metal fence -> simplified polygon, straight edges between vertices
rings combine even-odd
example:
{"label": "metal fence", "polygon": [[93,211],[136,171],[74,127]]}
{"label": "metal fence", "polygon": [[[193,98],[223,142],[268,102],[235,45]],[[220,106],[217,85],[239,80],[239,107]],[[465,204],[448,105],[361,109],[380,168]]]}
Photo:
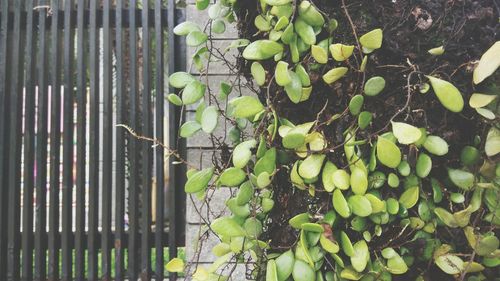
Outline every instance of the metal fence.
{"label": "metal fence", "polygon": [[[173,188],[182,184],[176,174],[182,172],[166,156],[168,151],[133,137],[119,124],[125,124],[141,135],[155,138],[175,149],[179,148],[176,135],[179,113],[164,100],[166,73],[182,69],[183,48],[172,32],[173,26],[184,17],[175,7],[175,0],[0,0],[0,280],[164,280],[166,258],[177,256],[177,247],[183,244],[184,205],[183,194]],[[172,274],[167,277],[173,281],[177,277]]]}

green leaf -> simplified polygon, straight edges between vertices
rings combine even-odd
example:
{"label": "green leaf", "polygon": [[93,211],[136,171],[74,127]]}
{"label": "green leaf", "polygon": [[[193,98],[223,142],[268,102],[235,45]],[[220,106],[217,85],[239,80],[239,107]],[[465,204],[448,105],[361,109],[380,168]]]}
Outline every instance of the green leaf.
{"label": "green leaf", "polygon": [[429,174],[432,168],[432,160],[428,155],[424,153],[420,153],[417,160],[416,167],[416,175],[422,178],[426,178]]}
{"label": "green leaf", "polygon": [[341,231],[340,234],[341,247],[344,252],[347,256],[352,257],[355,253],[352,243],[348,235],[343,231]]}
{"label": "green leaf", "polygon": [[330,84],[334,83],[336,81],[341,78],[347,73],[348,69],[347,67],[338,67],[330,70],[326,73],[322,77],[325,83]]}
{"label": "green leaf", "polygon": [[283,138],[283,146],[286,148],[291,149],[295,149],[303,146],[304,145],[306,136],[305,133],[295,130],[295,132],[292,128]]}
{"label": "green leaf", "polygon": [[251,66],[251,73],[256,82],[259,86],[263,86],[265,84],[266,80],[266,74],[265,70],[262,65],[258,62],[253,62]]}
{"label": "green leaf", "polygon": [[287,94],[290,99],[293,103],[298,103],[301,101],[302,95],[302,86],[300,80],[300,79],[297,74],[296,74],[292,71],[289,70],[288,72],[290,76],[291,80],[291,82],[286,85],[284,87]]}
{"label": "green leaf", "polygon": [[413,126],[402,122],[397,122],[391,121],[393,134],[397,139],[399,143],[404,144],[411,144],[416,142],[420,139],[422,134],[419,128]]}
{"label": "green leaf", "polygon": [[351,214],[351,210],[347,201],[342,193],[340,189],[335,189],[337,190],[334,190],[332,199],[333,205],[334,208],[337,213],[344,218],[348,218]]}
{"label": "green leaf", "polygon": [[364,101],[364,97],[363,96],[358,94],[358,95],[353,96],[350,101],[348,107],[352,115],[358,115],[361,111]]}
{"label": "green leaf", "polygon": [[210,0],[196,0],[196,8],[199,10],[205,10],[208,6],[210,2]]}
{"label": "green leaf", "polygon": [[315,6],[311,5],[312,4],[308,1],[301,1],[298,10],[300,18],[304,20],[307,23],[312,26],[322,27],[325,23],[325,21],[323,15],[317,10]]}
{"label": "green leaf", "polygon": [[196,133],[197,132],[201,130],[201,126],[198,122],[194,121],[186,121],[180,128],[180,136],[184,138],[190,137]]}
{"label": "green leaf", "polygon": [[229,187],[238,186],[246,179],[246,173],[240,168],[232,167],[223,171],[223,172],[220,176],[218,182],[223,186]]}
{"label": "green leaf", "polygon": [[490,157],[494,156],[499,153],[500,153],[500,130],[499,130],[494,127],[492,127],[488,132],[485,144],[485,151],[486,155]]}
{"label": "green leaf", "polygon": [[388,198],[386,204],[387,202],[387,209],[388,213],[394,215],[398,213],[399,209],[399,203],[396,199],[392,198]]}
{"label": "green leaf", "polygon": [[257,141],[253,139],[241,143],[236,146],[233,152],[233,156],[232,161],[234,166],[238,168],[242,168],[246,166],[252,155],[251,150],[253,148],[256,146]]}
{"label": "green leaf", "polygon": [[208,35],[198,30],[194,30],[196,31],[192,31],[187,35],[186,40],[186,44],[187,46],[196,47],[201,45],[205,43],[208,39]]}
{"label": "green leaf", "polygon": [[329,49],[331,53],[333,58],[337,61],[344,61],[348,59],[352,54],[354,49],[354,45],[347,45],[336,43],[338,44],[333,44],[329,46]]}
{"label": "green leaf", "polygon": [[395,256],[388,259],[387,264],[388,271],[393,274],[397,274],[397,275],[406,273],[408,271],[408,267],[403,258],[397,254],[397,252]]}
{"label": "green leaf", "polygon": [[309,218],[309,214],[307,213],[301,213],[291,218],[289,221],[290,226],[297,229],[301,229],[301,225],[310,221]]}
{"label": "green leaf", "polygon": [[474,71],[473,76],[473,80],[474,84],[478,84],[488,77],[493,74],[500,65],[500,41],[497,41],[483,54],[477,66]]}
{"label": "green leaf", "polygon": [[298,172],[301,177],[305,179],[311,179],[317,177],[319,174],[323,165],[324,160],[326,156],[327,155],[321,154],[313,154],[309,156],[299,165]]}
{"label": "green leaf", "polygon": [[351,258],[351,263],[354,269],[358,272],[363,272],[365,269],[370,258],[370,255],[366,241],[362,240],[360,240],[353,245],[354,253],[353,257],[352,255]]}
{"label": "green leaf", "polygon": [[384,78],[380,76],[376,76],[371,78],[365,83],[364,87],[364,91],[365,95],[370,96],[375,96],[379,94],[385,87],[386,82]]}
{"label": "green leaf", "polygon": [[184,268],[184,262],[182,259],[178,258],[173,258],[168,262],[166,266],[166,270],[170,272],[176,272],[178,273],[183,272]]}
{"label": "green leaf", "polygon": [[277,268],[275,260],[271,259],[267,261],[266,274],[266,281],[278,281]]}
{"label": "green leaf", "polygon": [[360,44],[365,48],[370,49],[376,49],[380,48],[382,44],[383,34],[382,30],[380,29],[375,29],[361,36],[359,39]]}
{"label": "green leaf", "polygon": [[340,274],[340,277],[346,280],[360,280],[363,276],[364,275],[356,271],[351,267],[345,267],[347,268],[343,268]]}
{"label": "green leaf", "polygon": [[392,142],[383,137],[378,137],[377,146],[377,157],[380,162],[386,166],[392,168],[397,168],[401,160],[401,152],[399,148]]}
{"label": "green leaf", "polygon": [[418,186],[414,186],[409,188],[402,193],[398,202],[402,205],[407,209],[409,209],[416,205],[418,201],[419,197],[419,188]]}
{"label": "green leaf", "polygon": [[352,172],[350,178],[350,182],[351,188],[354,194],[360,195],[364,195],[365,194],[367,189],[368,189],[368,176],[366,172],[362,169],[357,167],[352,167]]}
{"label": "green leaf", "polygon": [[247,181],[242,184],[241,184],[238,192],[235,198],[236,198],[236,203],[241,206],[242,205],[244,205],[250,201],[253,195],[254,191],[254,189],[251,182],[249,181]]}
{"label": "green leaf", "polygon": [[302,18],[300,18],[300,17],[296,19],[294,23],[294,27],[296,32],[300,37],[305,44],[310,45],[314,45],[316,42],[316,36],[313,27],[305,22]]}
{"label": "green leaf", "polygon": [[360,195],[353,195],[349,197],[348,202],[350,208],[355,215],[362,217],[366,217],[372,214],[373,211],[371,205],[370,201],[364,196]]}
{"label": "green leaf", "polygon": [[194,31],[200,31],[200,27],[195,23],[190,21],[186,21],[177,25],[173,30],[174,34],[181,36],[185,36]]}
{"label": "green leaf", "polygon": [[435,261],[436,265],[442,270],[446,273],[452,275],[459,274],[463,271],[464,267],[464,263],[463,260],[458,257],[454,255],[448,254],[444,255],[442,255],[436,258]]}
{"label": "green leaf", "polygon": [[323,233],[324,231],[323,227],[320,224],[307,222],[302,224],[301,225],[301,229],[305,230],[306,231],[312,232]]}
{"label": "green leaf", "polygon": [[290,275],[292,274],[293,266],[295,261],[295,257],[291,249],[282,254],[275,260],[276,264],[277,273],[278,279],[279,281],[283,281],[287,280]]}
{"label": "green leaf", "polygon": [[171,103],[177,106],[182,106],[182,101],[180,97],[177,95],[172,93],[168,95],[167,98]]}
{"label": "green leaf", "polygon": [[454,85],[447,81],[443,80],[430,76],[426,76],[429,80],[434,91],[439,100],[444,107],[453,112],[458,112],[462,111],[464,105],[464,101],[462,96],[460,92]]}
{"label": "green leaf", "polygon": [[428,53],[432,55],[437,56],[442,55],[445,51],[444,47],[442,46],[438,46],[440,47],[436,47],[428,50]]}
{"label": "green leaf", "polygon": [[274,30],[278,31],[284,28],[289,25],[289,21],[288,17],[284,16],[280,16],[278,22],[277,20],[275,27],[274,25]]}
{"label": "green leaf", "polygon": [[469,105],[473,108],[480,108],[486,106],[496,99],[499,96],[495,95],[490,95],[478,93],[473,93],[469,101]]}
{"label": "green leaf", "polygon": [[313,269],[308,264],[301,260],[297,259],[294,264],[292,273],[293,279],[293,280],[298,281],[314,281],[315,279],[315,275],[316,275]]}
{"label": "green leaf", "polygon": [[221,217],[216,219],[211,223],[210,228],[218,235],[230,237],[245,236],[245,231],[242,226],[237,223],[233,218],[227,217]]}
{"label": "green leaf", "polygon": [[188,193],[195,193],[203,190],[207,188],[208,184],[213,176],[214,168],[208,168],[197,172],[190,176],[187,181],[185,185],[185,192]]}
{"label": "green leaf", "polygon": [[326,64],[328,61],[328,55],[327,51],[320,46],[316,45],[312,45],[311,48],[311,53],[313,57],[318,63],[322,64]]}
{"label": "green leaf", "polygon": [[442,156],[448,153],[448,146],[447,142],[443,139],[437,136],[427,136],[427,137],[423,145],[426,150],[432,154],[439,156]]}
{"label": "green leaf", "polygon": [[169,84],[175,88],[182,88],[187,87],[185,86],[196,79],[190,74],[186,72],[175,72],[169,76]]}
{"label": "green leaf", "polygon": [[269,174],[273,174],[275,169],[276,169],[276,148],[272,148],[265,152],[264,156],[257,161],[254,168],[254,173],[257,177],[260,173],[264,172],[266,172]]}
{"label": "green leaf", "polygon": [[199,101],[204,96],[206,89],[206,85],[197,80],[193,80],[187,84],[182,93],[182,100],[185,105],[188,105],[193,104]]}
{"label": "green leaf", "polygon": [[238,118],[250,118],[262,111],[264,107],[260,101],[256,98],[251,96],[241,96],[230,101],[229,104],[231,107],[230,111],[232,116]]}
{"label": "green leaf", "polygon": [[346,171],[342,169],[338,169],[333,172],[332,177],[333,184],[338,188],[342,190],[346,190],[349,188],[350,184],[350,176]]}
{"label": "green leaf", "polygon": [[333,181],[333,174],[337,169],[337,168],[332,162],[328,161],[327,161],[323,169],[322,174],[322,181],[324,189],[328,192],[332,192],[335,188],[335,185]]}
{"label": "green leaf", "polygon": [[201,120],[201,126],[203,131],[207,133],[212,133],[215,129],[217,127],[219,114],[217,107],[213,106],[210,106],[204,109]]}
{"label": "green leaf", "polygon": [[263,60],[271,58],[275,55],[279,53],[283,52],[283,45],[274,41],[268,40],[258,40],[251,43],[244,49],[243,53],[243,57],[247,60]]}
{"label": "green leaf", "polygon": [[290,73],[288,69],[288,63],[284,61],[279,61],[276,66],[275,71],[275,75],[276,83],[280,86],[284,86],[292,82],[292,77],[291,79]]}
{"label": "green leaf", "polygon": [[448,169],[448,175],[450,179],[453,183],[454,184],[462,189],[466,190],[470,190],[474,185],[474,179],[475,181],[474,174],[473,174],[469,172],[457,169]]}
{"label": "green leaf", "polygon": [[364,195],[369,201],[372,208],[372,213],[378,213],[386,210],[386,207],[385,202],[380,199],[376,196],[370,193],[368,193]]}
{"label": "green leaf", "polygon": [[269,5],[274,6],[279,6],[287,4],[293,1],[291,0],[265,0],[263,1]]}
{"label": "green leaf", "polygon": [[259,31],[266,32],[272,29],[272,25],[271,24],[265,17],[261,15],[257,15],[254,20],[254,24]]}
{"label": "green leaf", "polygon": [[453,215],[453,214],[442,208],[439,207],[434,209],[434,212],[439,219],[446,225],[450,227],[454,228],[458,227],[458,223]]}
{"label": "green leaf", "polygon": [[358,124],[359,128],[363,130],[364,129],[371,123],[372,119],[372,113],[367,111],[362,111],[358,116]]}
{"label": "green leaf", "polygon": [[225,22],[221,19],[217,19],[212,22],[212,32],[216,33],[217,34],[221,34],[225,32],[226,28]]}
{"label": "green leaf", "polygon": [[491,110],[484,108],[476,108],[477,113],[484,117],[485,118],[489,120],[494,120],[496,117],[495,112],[494,114]]}
{"label": "green leaf", "polygon": [[479,242],[475,248],[476,253],[481,256],[489,255],[490,254],[499,248],[500,243],[499,239],[495,236],[494,235],[490,235],[490,236],[483,237]]}
{"label": "green leaf", "polygon": [[303,64],[298,64],[295,69],[296,74],[299,76],[301,83],[303,87],[307,87],[311,85],[310,77],[306,70],[302,65]]}

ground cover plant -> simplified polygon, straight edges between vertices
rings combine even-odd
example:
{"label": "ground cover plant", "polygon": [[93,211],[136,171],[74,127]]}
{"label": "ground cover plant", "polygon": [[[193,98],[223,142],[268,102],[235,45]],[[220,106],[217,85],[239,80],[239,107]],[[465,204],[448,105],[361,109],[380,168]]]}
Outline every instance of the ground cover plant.
{"label": "ground cover plant", "polygon": [[[221,240],[211,251],[219,258],[210,266],[193,268],[193,280],[227,280],[234,269],[230,264],[239,263],[248,265],[246,278],[270,281],[295,280],[494,280],[500,279],[500,251],[499,247],[500,203],[500,137],[498,100],[500,76],[499,8],[495,1],[378,1],[222,0],[213,2],[197,0],[197,8],[208,13],[210,19],[204,27],[186,21],[175,28],[175,34],[186,37],[187,46],[197,47],[192,56],[192,67],[201,71],[199,78],[182,71],[172,74],[169,83],[179,91],[169,95],[169,101],[180,106],[195,106],[196,118],[181,125],[180,137],[193,137],[207,133],[220,152],[213,155],[214,167],[198,170],[191,165],[184,190],[193,198],[210,206],[210,197],[216,189],[231,188],[233,196],[225,203],[231,214],[206,221],[209,231]],[[234,83],[222,82],[218,92],[210,88],[208,70],[212,63],[222,63],[239,78]],[[225,31],[228,24],[237,24],[240,38],[223,47],[216,47],[212,38]],[[166,267],[172,271],[182,271],[192,266],[174,258]],[[240,96],[242,86],[250,88],[255,95]],[[236,54],[237,64],[227,61],[228,54]],[[214,133],[222,126],[223,136]]]}

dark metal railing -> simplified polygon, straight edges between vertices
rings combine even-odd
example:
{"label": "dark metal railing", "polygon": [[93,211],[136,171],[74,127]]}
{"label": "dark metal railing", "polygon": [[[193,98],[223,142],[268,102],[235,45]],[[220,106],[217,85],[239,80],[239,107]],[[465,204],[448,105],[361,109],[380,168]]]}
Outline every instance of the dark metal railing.
{"label": "dark metal railing", "polygon": [[[171,30],[183,17],[172,0],[0,0],[0,280],[163,280],[167,274],[164,269],[168,252],[170,258],[177,256],[177,248],[183,244],[184,205],[183,194],[173,188],[181,185],[180,168],[165,157],[168,151],[132,137],[120,124],[126,125],[141,135],[155,138],[182,152],[177,139],[178,111],[165,101],[166,74],[183,69],[185,51]],[[175,280],[176,274],[169,274],[168,279]]]}

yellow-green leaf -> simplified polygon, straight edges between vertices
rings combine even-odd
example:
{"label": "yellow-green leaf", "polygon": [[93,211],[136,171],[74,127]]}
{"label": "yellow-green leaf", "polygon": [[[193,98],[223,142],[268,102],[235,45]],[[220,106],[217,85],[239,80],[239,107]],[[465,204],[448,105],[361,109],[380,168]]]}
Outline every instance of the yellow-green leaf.
{"label": "yellow-green leaf", "polygon": [[473,76],[473,80],[474,84],[478,84],[495,72],[500,65],[500,41],[497,41],[483,54],[477,66],[474,71]]}
{"label": "yellow-green leaf", "polygon": [[280,86],[284,86],[292,82],[292,77],[291,79],[290,73],[288,69],[288,63],[284,61],[279,61],[276,66],[275,71],[275,75],[276,83]]}
{"label": "yellow-green leaf", "polygon": [[251,66],[251,73],[256,82],[259,86],[263,86],[265,84],[266,80],[266,74],[265,70],[262,65],[258,62],[253,62]]}
{"label": "yellow-green leaf", "polygon": [[392,168],[397,168],[401,160],[401,152],[399,148],[392,142],[383,137],[378,137],[377,146],[377,157],[380,162],[386,166]]}
{"label": "yellow-green leaf", "polygon": [[437,78],[430,76],[426,76],[429,80],[434,91],[439,100],[444,107],[453,112],[458,112],[462,111],[464,105],[464,101],[462,96],[460,92],[454,85],[447,81]]}
{"label": "yellow-green leaf", "polygon": [[496,99],[499,96],[495,95],[490,95],[478,93],[473,93],[469,101],[469,105],[473,108],[480,108],[486,106]]}
{"label": "yellow-green leaf", "polygon": [[329,49],[331,53],[333,58],[337,61],[344,61],[348,59],[352,54],[354,49],[354,45],[346,45],[338,43],[337,44],[333,44],[329,46]]}
{"label": "yellow-green leaf", "polygon": [[383,34],[382,29],[375,29],[361,36],[359,39],[360,42],[363,47],[369,49],[376,49],[380,48],[382,44]]}
{"label": "yellow-green leaf", "polygon": [[414,186],[409,188],[402,193],[398,202],[402,205],[407,209],[409,209],[416,205],[418,201],[419,197],[419,188],[418,186]]}
{"label": "yellow-green leaf", "polygon": [[283,45],[279,43],[275,42],[271,40],[258,40],[251,43],[244,49],[243,53],[243,57],[248,60],[263,60],[271,58],[275,55],[283,51]]}
{"label": "yellow-green leaf", "polygon": [[402,122],[397,122],[391,121],[393,134],[397,139],[399,143],[404,144],[411,144],[417,142],[420,138],[422,134],[419,128]]}
{"label": "yellow-green leaf", "polygon": [[313,57],[318,63],[323,64],[327,63],[328,59],[328,55],[327,51],[320,46],[316,45],[312,45],[311,48],[311,53]]}
{"label": "yellow-green leaf", "polygon": [[439,47],[432,48],[428,50],[428,53],[435,56],[438,56],[443,54],[445,50],[443,46],[439,46]]}
{"label": "yellow-green leaf", "polygon": [[178,258],[173,258],[167,263],[166,267],[167,271],[172,272],[176,272],[178,273],[183,272],[184,268],[184,262],[182,259]]}
{"label": "yellow-green leaf", "polygon": [[347,73],[348,69],[347,67],[338,67],[330,70],[326,73],[322,77],[325,82],[325,83],[330,84],[334,83],[336,81],[341,78]]}

